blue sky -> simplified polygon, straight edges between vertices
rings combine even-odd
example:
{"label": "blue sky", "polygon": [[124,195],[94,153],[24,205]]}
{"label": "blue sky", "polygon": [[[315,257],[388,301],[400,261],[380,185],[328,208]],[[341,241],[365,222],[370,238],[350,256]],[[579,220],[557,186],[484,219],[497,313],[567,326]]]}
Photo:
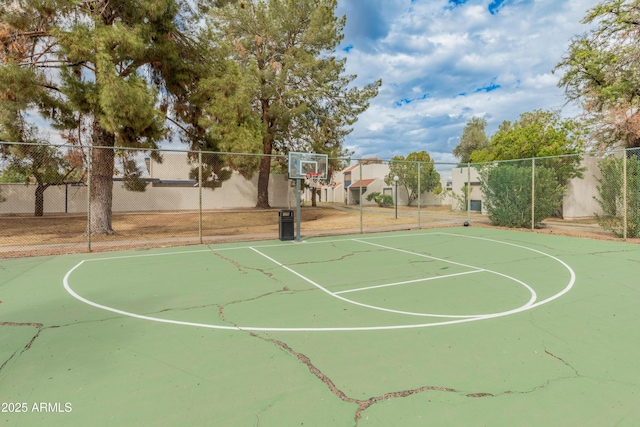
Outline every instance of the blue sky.
{"label": "blue sky", "polygon": [[516,121],[521,113],[538,109],[561,110],[566,117],[574,116],[579,112],[574,105],[567,105],[563,90],[556,85],[561,75],[551,72],[567,50],[571,38],[587,31],[588,27],[580,23],[588,10],[598,4],[599,0],[338,0],[337,14],[348,16],[343,39],[336,54],[347,58],[347,73],[359,75],[354,84],[361,86],[380,78],[383,82],[379,95],[372,101],[369,110],[362,115],[345,142],[346,147],[355,152],[354,157],[378,157],[386,160],[396,155],[407,156],[410,152],[426,150],[436,162],[457,162],[451,151],[457,146],[465,124],[474,116],[482,116],[488,120],[487,132],[489,137],[504,120]]}

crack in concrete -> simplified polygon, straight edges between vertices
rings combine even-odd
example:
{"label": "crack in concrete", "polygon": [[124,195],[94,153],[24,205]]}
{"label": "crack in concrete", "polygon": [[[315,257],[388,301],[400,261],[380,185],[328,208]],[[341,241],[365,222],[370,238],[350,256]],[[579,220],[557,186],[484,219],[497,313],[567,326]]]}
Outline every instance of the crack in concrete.
{"label": "crack in concrete", "polygon": [[511,266],[514,262],[518,263],[535,262],[540,262],[546,260],[546,257],[539,255],[534,254],[527,256],[518,256],[517,259],[494,260],[489,263],[485,263],[486,268],[489,268],[489,266],[496,266],[494,267],[503,266]]}
{"label": "crack in concrete", "polygon": [[[363,412],[373,405],[378,402],[395,398],[400,398],[427,391],[437,391],[454,393],[458,393],[458,390],[446,387],[436,386],[425,386],[414,389],[401,391],[391,392],[364,400],[350,397],[336,386],[334,382],[314,365],[309,357],[292,349],[291,347],[282,341],[263,337],[251,331],[245,331],[251,336],[265,341],[273,343],[294,356],[307,367],[312,374],[326,385],[332,393],[344,402],[353,403],[358,405],[354,418],[355,423],[354,427],[357,427]],[[222,320],[231,324],[241,330],[243,330],[238,325],[228,321],[224,316],[223,307],[220,307],[219,313]]]}
{"label": "crack in concrete", "polygon": [[338,262],[343,261],[355,255],[355,253],[348,253],[336,258],[328,259],[324,259],[316,261],[303,261],[295,263],[291,263],[290,265],[301,265],[318,264],[322,264],[328,262]]}
{"label": "crack in concrete", "polygon": [[227,306],[248,302],[253,301],[270,296],[276,294],[284,292],[303,292],[301,291],[291,291],[286,285],[280,290],[270,292],[251,298],[233,301],[223,304],[211,304],[219,308],[218,315],[223,322],[228,323],[233,326],[238,327],[238,325],[226,319],[224,311]]}
{"label": "crack in concrete", "polygon": [[[289,264],[290,266],[299,265],[324,264],[322,263],[337,261],[335,262],[343,261],[347,259],[363,253],[369,253],[383,251],[383,249],[365,249],[361,250],[354,250],[350,252],[334,258],[324,258],[320,260],[307,260],[298,262],[294,262]],[[339,251],[345,251],[335,244],[329,245]]]}
{"label": "crack in concrete", "polygon": [[[615,250],[603,251],[589,252],[589,255],[597,255],[616,254],[623,254],[629,252],[628,250],[624,249],[622,250]],[[637,260],[633,260],[636,261],[637,263]]]}
{"label": "crack in concrete", "polygon": [[[276,345],[295,357],[306,366],[312,374],[328,387],[331,392],[342,401],[355,404],[357,407],[354,419],[356,427],[362,417],[362,413],[376,403],[396,398],[401,398],[428,391],[434,391],[450,393],[460,393],[460,391],[454,388],[439,386],[423,386],[418,388],[406,390],[385,393],[379,396],[375,396],[368,399],[358,399],[350,397],[344,392],[338,388],[332,380],[315,366],[309,357],[302,353],[296,351],[283,341],[267,338],[250,331],[245,331],[251,336]],[[289,290],[286,286],[281,290],[275,291],[263,294],[249,299],[233,301],[223,305],[213,304],[207,306],[219,306],[218,314],[221,320],[237,328],[242,331],[243,329],[235,323],[228,320],[224,314],[224,310],[226,306],[255,300],[281,292],[288,292]],[[484,392],[468,393],[464,396],[471,398],[496,397],[504,395],[515,394],[522,394],[531,393],[546,386],[542,385],[532,388],[531,390],[520,392],[506,391],[496,394]],[[570,366],[560,358],[545,350],[550,355]],[[257,419],[259,424],[259,415],[256,414]]]}
{"label": "crack in concrete", "polygon": [[558,360],[568,367],[572,370],[573,370],[576,376],[580,377],[578,370],[569,363],[562,358],[548,351],[545,346],[545,353],[550,356]]}
{"label": "crack in concrete", "polygon": [[[481,393],[470,393],[465,395],[468,397],[474,398],[489,397],[493,397],[497,396],[491,393],[479,392]],[[511,392],[509,391],[507,392],[500,393],[503,394],[511,394]]]}
{"label": "crack in concrete", "polygon": [[219,253],[212,250],[213,254],[221,259],[230,263],[236,267],[241,274],[247,274],[246,270],[250,270],[257,271],[261,273],[271,279],[278,280],[275,279],[273,274],[266,271],[262,269],[244,266],[237,261],[227,257]]}
{"label": "crack in concrete", "polygon": [[267,411],[274,406],[276,402],[271,402],[270,404],[263,408],[262,408],[260,412],[255,414],[257,422],[255,427],[259,427],[260,425],[260,414],[265,412]]}
{"label": "crack in concrete", "polygon": [[[412,389],[385,393],[379,396],[375,396],[368,399],[357,399],[349,396],[337,387],[335,383],[325,374],[316,367],[308,356],[296,351],[283,341],[264,337],[250,331],[244,331],[253,337],[274,344],[295,357],[308,368],[311,373],[329,388],[330,392],[342,401],[358,405],[354,417],[355,427],[357,427],[363,413],[376,403],[393,399],[407,397],[419,393],[430,391],[435,391],[449,393],[461,393],[457,389],[439,386],[424,386]],[[44,327],[43,323],[27,322],[0,322],[0,327],[35,327],[38,331],[23,348],[13,352],[9,358],[0,365],[0,372],[15,357],[30,349],[33,344],[43,330],[57,328],[61,326],[54,326]],[[204,308],[214,306],[219,306],[218,314],[222,320],[242,330],[238,325],[227,320],[224,314],[224,307],[228,305],[251,301],[281,292],[288,292],[289,290],[286,286],[281,290],[266,293],[250,299],[233,301],[224,305],[216,304],[211,304],[195,307],[186,308],[186,310],[197,308]],[[467,393],[465,397],[474,398],[496,397],[513,394],[528,394],[545,387],[545,385],[539,385],[527,391],[505,391],[497,394],[485,392]],[[572,369],[576,376],[580,376],[578,370],[562,358],[554,354],[545,348],[545,353]],[[259,414],[255,414],[259,425],[260,421]],[[546,384],[552,383],[553,379],[549,379]],[[167,311],[174,309],[166,309],[160,312]]]}
{"label": "crack in concrete", "polygon": [[547,380],[544,385],[539,385],[534,387],[529,390],[523,391],[510,391],[510,390],[502,392],[496,394],[483,392],[477,393],[469,393],[465,395],[466,397],[475,398],[494,397],[498,397],[506,395],[517,394],[529,394],[539,390],[543,389],[554,381],[558,381],[569,378],[567,377],[560,377],[558,378],[552,378]]}
{"label": "crack in concrete", "polygon": [[446,387],[436,386],[425,386],[414,389],[391,392],[364,400],[350,397],[336,386],[334,382],[314,365],[309,357],[292,349],[289,345],[279,340],[266,338],[260,336],[252,332],[248,332],[251,336],[273,343],[294,356],[307,367],[312,374],[326,385],[332,393],[344,402],[352,403],[358,406],[354,417],[355,427],[357,427],[363,412],[373,405],[381,401],[389,400],[395,398],[400,398],[427,391],[436,391],[454,393],[458,393],[458,390]]}
{"label": "crack in concrete", "polygon": [[[497,397],[506,395],[517,394],[527,394],[532,393],[537,390],[543,389],[546,385],[541,385],[532,388],[532,389],[525,391],[513,391],[509,390],[498,393],[497,394],[485,392],[473,393],[469,393],[464,396],[472,398]],[[548,380],[546,384],[550,384],[548,383],[552,380]]]}
{"label": "crack in concrete", "polygon": [[[504,395],[513,394],[525,394],[532,393],[538,390],[543,389],[551,383],[557,381],[573,377],[560,377],[558,378],[551,378],[547,380],[545,384],[534,387],[532,389],[525,391],[505,391],[497,394],[489,393],[471,393],[465,396],[475,398],[490,397],[496,397]],[[545,347],[545,354],[546,354],[561,362],[568,367],[574,372],[576,377],[580,377],[581,376],[576,368],[562,358],[556,355],[549,351]]]}
{"label": "crack in concrete", "polygon": [[[236,304],[253,301],[279,293],[284,292],[304,292],[303,290],[295,291],[291,291],[286,285],[280,290],[265,293],[252,298],[232,301],[223,304],[219,303],[213,303],[196,306],[183,307],[179,308],[166,308],[156,311],[144,313],[148,315],[168,312],[173,311],[186,311],[200,309],[204,309],[214,307],[218,307],[218,316],[226,323],[238,327],[235,323],[229,321],[225,318],[224,311],[225,307]],[[97,321],[112,320],[120,317],[114,317],[112,318],[102,319]],[[75,323],[69,325],[75,325]]]}
{"label": "crack in concrete", "polygon": [[35,327],[37,330],[37,332],[25,346],[21,350],[17,350],[12,353],[9,358],[0,365],[0,372],[16,355],[20,355],[26,351],[30,349],[34,342],[36,340],[43,329],[46,329],[42,323],[28,322],[24,323],[16,322],[0,322],[0,327],[21,327],[25,326],[30,327]]}
{"label": "crack in concrete", "polygon": [[[390,392],[364,400],[350,397],[336,386],[334,382],[314,365],[309,357],[292,349],[289,345],[279,340],[262,337],[252,332],[247,332],[252,336],[272,343],[278,346],[295,357],[306,366],[313,375],[325,384],[334,395],[345,402],[356,404],[358,407],[354,417],[355,427],[357,427],[363,412],[378,402],[398,398],[408,397],[414,394],[430,391],[435,391],[449,393],[460,393],[462,392],[454,388],[439,386],[425,386],[413,389],[400,391]],[[471,398],[497,397],[506,395],[517,394],[528,394],[545,388],[545,386],[551,383],[555,379],[549,379],[546,384],[537,386],[525,391],[514,391],[508,390],[496,394],[485,392],[466,393],[465,396]],[[574,370],[577,376],[579,372],[563,359],[546,350],[547,354],[557,359]]]}
{"label": "crack in concrete", "polygon": [[157,311],[149,313],[147,314],[154,314],[172,311],[185,311],[198,309],[219,306],[219,304],[217,303],[210,303],[212,304],[208,304],[197,306],[186,307],[178,308],[167,308]]}

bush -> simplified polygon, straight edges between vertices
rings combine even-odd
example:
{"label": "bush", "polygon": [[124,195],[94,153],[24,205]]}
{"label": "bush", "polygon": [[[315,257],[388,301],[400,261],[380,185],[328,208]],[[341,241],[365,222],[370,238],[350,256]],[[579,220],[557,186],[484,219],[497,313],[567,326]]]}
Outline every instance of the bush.
{"label": "bush", "polygon": [[380,195],[376,200],[376,201],[380,207],[389,206],[393,206],[393,198],[389,195]]}
{"label": "bush", "polygon": [[[609,158],[604,160],[598,165],[601,172],[601,178],[597,179],[599,183],[597,187],[599,197],[594,197],[603,211],[603,215],[595,214],[599,224],[603,229],[609,230],[618,237],[624,237],[625,226],[624,221],[625,208],[624,203],[624,178],[623,174],[624,168],[623,159]],[[636,157],[627,158],[626,197],[626,212],[627,220],[626,229],[627,237],[640,237],[640,160]]]}
{"label": "bush", "polygon": [[382,194],[378,192],[373,192],[367,196],[367,200],[370,201],[375,201],[379,207],[392,206],[393,204],[393,199],[391,196]]}
{"label": "bush", "polygon": [[[489,218],[494,225],[512,227],[531,228],[532,222],[532,167],[508,164],[487,167],[480,172],[482,190],[485,198],[484,205],[487,211]],[[553,170],[538,165],[535,169],[535,201],[534,224],[538,224],[558,210],[561,206],[564,189],[558,182]]]}

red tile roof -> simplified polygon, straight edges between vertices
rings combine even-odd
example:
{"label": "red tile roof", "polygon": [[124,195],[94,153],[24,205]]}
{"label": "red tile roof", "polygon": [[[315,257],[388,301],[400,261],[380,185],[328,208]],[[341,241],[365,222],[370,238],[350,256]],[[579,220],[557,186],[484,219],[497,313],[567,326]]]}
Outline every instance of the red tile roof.
{"label": "red tile roof", "polygon": [[[361,187],[366,187],[373,183],[376,180],[374,179],[365,179],[361,181],[359,180],[353,183],[349,186],[349,189],[355,189]],[[361,183],[362,181],[362,185]]]}

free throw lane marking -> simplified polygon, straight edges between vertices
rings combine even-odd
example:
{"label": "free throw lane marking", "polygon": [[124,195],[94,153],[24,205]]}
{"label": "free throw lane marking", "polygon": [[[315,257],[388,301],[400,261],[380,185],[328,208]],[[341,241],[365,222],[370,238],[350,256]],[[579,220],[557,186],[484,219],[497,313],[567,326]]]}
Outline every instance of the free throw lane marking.
{"label": "free throw lane marking", "polygon": [[418,279],[387,284],[370,286],[366,287],[335,292],[334,295],[337,295],[347,293],[357,292],[388,287],[403,285],[422,282],[453,277],[482,272],[486,270],[476,270],[446,275],[429,277]]}

